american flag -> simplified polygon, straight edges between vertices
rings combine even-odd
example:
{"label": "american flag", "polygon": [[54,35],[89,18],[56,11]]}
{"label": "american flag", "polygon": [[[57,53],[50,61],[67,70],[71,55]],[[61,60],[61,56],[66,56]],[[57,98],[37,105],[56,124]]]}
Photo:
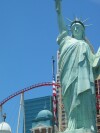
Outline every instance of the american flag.
{"label": "american flag", "polygon": [[57,115],[56,117],[57,111],[57,101],[56,97],[57,95],[56,91],[55,80],[53,80],[53,108],[54,120],[55,124],[57,124]]}
{"label": "american flag", "polygon": [[57,95],[55,83],[55,79],[54,68],[54,62],[55,62],[54,58],[52,58],[53,64],[53,82],[52,80],[53,86],[52,85],[53,89],[53,112],[55,125],[57,125]]}

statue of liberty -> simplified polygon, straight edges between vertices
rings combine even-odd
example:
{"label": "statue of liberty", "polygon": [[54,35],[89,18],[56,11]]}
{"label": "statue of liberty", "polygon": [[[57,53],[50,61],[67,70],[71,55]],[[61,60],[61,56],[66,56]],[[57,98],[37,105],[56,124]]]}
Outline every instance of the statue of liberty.
{"label": "statue of liberty", "polygon": [[74,21],[72,21],[70,26],[71,32],[72,35],[69,35],[67,27],[63,19],[61,11],[61,0],[55,0],[57,16],[58,18],[59,31],[60,33],[57,39],[57,42],[59,45],[60,58],[59,61],[60,79],[62,91],[63,100],[66,114],[68,119],[68,126],[64,133],[70,133],[68,132],[79,133],[95,133],[97,132],[96,127],[96,99],[94,81],[98,73],[97,70],[99,70],[100,65],[99,60],[100,62],[100,48],[96,54],[94,54],[92,47],[87,39],[86,40],[85,33],[85,27],[84,22],[83,22],[77,18],[76,17]]}

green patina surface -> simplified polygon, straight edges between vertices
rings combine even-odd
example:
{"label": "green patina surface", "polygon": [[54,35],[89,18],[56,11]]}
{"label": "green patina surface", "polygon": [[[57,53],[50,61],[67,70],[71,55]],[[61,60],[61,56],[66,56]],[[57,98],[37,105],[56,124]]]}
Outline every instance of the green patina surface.
{"label": "green patina surface", "polygon": [[45,127],[52,126],[52,121],[53,117],[52,113],[48,110],[43,110],[39,112],[37,116],[33,121],[32,126],[32,128],[35,128],[39,126],[40,125],[47,126]]}

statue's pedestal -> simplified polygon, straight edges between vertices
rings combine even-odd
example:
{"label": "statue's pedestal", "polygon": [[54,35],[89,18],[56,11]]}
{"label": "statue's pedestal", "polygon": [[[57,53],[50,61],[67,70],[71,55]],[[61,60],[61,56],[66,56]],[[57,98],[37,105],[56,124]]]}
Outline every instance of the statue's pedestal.
{"label": "statue's pedestal", "polygon": [[63,132],[57,132],[60,133],[97,133],[90,130],[81,128],[81,129],[70,130],[66,130]]}

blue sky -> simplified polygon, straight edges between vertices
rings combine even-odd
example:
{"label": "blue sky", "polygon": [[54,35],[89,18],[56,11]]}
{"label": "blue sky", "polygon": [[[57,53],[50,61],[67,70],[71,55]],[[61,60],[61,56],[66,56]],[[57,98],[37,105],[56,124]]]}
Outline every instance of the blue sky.
{"label": "blue sky", "polygon": [[[16,91],[24,88],[36,83],[39,83],[47,81],[52,81],[52,61],[51,59],[54,55],[56,60],[56,54],[58,47],[57,42],[56,44],[56,39],[59,33],[58,30],[57,19],[55,9],[54,0],[0,0],[0,101],[1,101],[8,96]],[[96,52],[100,44],[100,16],[99,18],[100,10],[100,0],[85,0],[83,1],[79,0],[75,1],[71,0],[62,0],[62,9],[64,18],[67,24],[69,24],[66,18],[73,20],[75,16],[80,17],[84,20],[84,19],[89,18],[86,24],[92,24],[91,26],[86,28],[86,35],[90,41]],[[15,132],[16,122],[11,122],[16,118],[18,111],[17,105],[19,105],[19,97],[18,97],[11,100],[3,106],[4,110],[7,114],[7,122],[9,122],[12,127],[13,133]],[[29,92],[25,95],[25,99],[29,98],[33,98],[41,96],[50,95],[52,94],[52,87],[43,87]]]}

